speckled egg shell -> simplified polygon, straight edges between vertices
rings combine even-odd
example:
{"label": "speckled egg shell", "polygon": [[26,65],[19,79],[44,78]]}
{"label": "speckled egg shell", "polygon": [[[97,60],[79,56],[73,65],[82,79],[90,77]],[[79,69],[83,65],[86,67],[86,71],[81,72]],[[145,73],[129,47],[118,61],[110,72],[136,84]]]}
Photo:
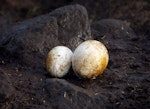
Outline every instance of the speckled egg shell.
{"label": "speckled egg shell", "polygon": [[105,69],[107,66],[109,58],[108,52],[106,48],[101,42],[94,40],[88,40],[82,43],[76,48],[72,57],[72,66],[75,73],[79,76],[83,78],[90,79],[95,79],[98,75],[102,74]]}
{"label": "speckled egg shell", "polygon": [[73,54],[71,50],[67,47],[63,46],[57,46],[55,47],[49,52],[47,57],[46,60],[46,67],[47,71],[51,76],[56,77],[61,77],[65,76],[68,72],[68,70],[69,70],[71,66],[71,62],[72,54]]}

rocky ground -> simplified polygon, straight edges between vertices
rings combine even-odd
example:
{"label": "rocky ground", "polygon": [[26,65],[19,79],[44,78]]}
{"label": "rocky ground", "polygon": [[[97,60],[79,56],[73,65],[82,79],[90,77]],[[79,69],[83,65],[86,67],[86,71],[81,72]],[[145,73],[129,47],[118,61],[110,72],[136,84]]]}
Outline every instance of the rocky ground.
{"label": "rocky ground", "polygon": [[[70,0],[55,0],[55,5],[53,0],[49,1],[45,0],[43,2],[39,0],[38,2],[33,0],[22,3],[15,0],[14,1],[8,0],[2,0],[0,6],[0,50],[0,97],[0,109],[59,109],[116,109],[149,109],[150,107],[150,49],[150,7],[148,0],[136,0],[130,1],[130,0],[114,2],[114,0],[105,1],[101,0],[93,2],[93,0],[86,1]],[[108,66],[104,73],[94,80],[84,80],[77,78],[71,68],[68,75],[61,79],[50,77],[45,70],[45,59],[48,52],[51,48],[57,45],[63,45],[67,46],[73,50],[82,42],[89,39],[93,39],[98,40],[104,43],[108,49],[110,57]],[[77,3],[82,5],[73,5]],[[64,6],[69,4],[69,6]]]}

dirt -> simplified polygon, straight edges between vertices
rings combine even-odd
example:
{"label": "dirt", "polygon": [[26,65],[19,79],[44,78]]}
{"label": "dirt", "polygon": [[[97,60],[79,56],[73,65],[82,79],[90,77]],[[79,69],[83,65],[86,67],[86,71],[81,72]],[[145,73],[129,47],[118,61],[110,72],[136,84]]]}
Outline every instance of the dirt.
{"label": "dirt", "polygon": [[[150,109],[150,44],[150,4],[148,0],[134,0],[132,1],[128,0],[124,1],[108,0],[109,1],[101,0],[95,0],[93,3],[93,0],[86,1],[72,0],[63,0],[63,2],[56,2],[57,4],[52,0],[52,4],[45,1],[42,5],[40,0],[38,1],[32,0],[29,2],[25,1],[24,5],[20,5],[17,0],[14,0],[17,2],[11,2],[11,0],[2,0],[0,3],[0,19],[2,19],[0,22],[0,26],[4,26],[10,24],[23,21],[23,20],[49,12],[56,8],[70,4],[75,4],[77,3],[85,6],[88,11],[91,24],[91,28],[94,39],[98,40],[104,43],[108,49],[110,57],[110,60],[107,68],[104,73],[94,80],[84,80],[80,79],[74,75],[68,75],[62,79],[64,79],[80,87],[90,91],[94,93],[103,95],[106,101],[105,107],[108,109]],[[13,86],[16,91],[16,95],[13,100],[9,101],[2,105],[2,109],[19,109],[20,107],[23,109],[56,109],[49,102],[49,97],[44,87],[46,78],[51,78],[46,72],[45,68],[41,69],[24,66],[15,62],[0,60],[0,69],[8,74]],[[114,21],[98,21],[107,18],[112,18],[122,20],[125,22],[125,29],[122,30],[121,26],[118,26],[118,21],[113,24]],[[126,29],[132,35],[125,35]],[[104,28],[106,23],[108,23],[108,29]],[[129,24],[133,29],[133,31],[128,27]],[[114,25],[117,25],[117,26],[114,29]],[[45,3],[48,4],[44,7]],[[120,21],[119,24],[123,24]]]}

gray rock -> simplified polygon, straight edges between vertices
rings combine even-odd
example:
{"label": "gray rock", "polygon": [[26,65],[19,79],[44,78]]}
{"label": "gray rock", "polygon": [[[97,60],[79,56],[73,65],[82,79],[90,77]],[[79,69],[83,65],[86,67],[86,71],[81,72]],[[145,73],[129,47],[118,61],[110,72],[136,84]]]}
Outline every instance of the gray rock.
{"label": "gray rock", "polygon": [[14,87],[12,85],[11,87],[10,81],[8,77],[4,72],[0,71],[0,107],[1,105],[2,104],[9,101],[14,97],[15,91]]}
{"label": "gray rock", "polygon": [[89,91],[75,85],[70,83],[65,80],[61,79],[57,79],[53,78],[55,79],[47,79],[46,82],[45,88],[46,88],[49,98],[49,100],[53,108],[58,109],[63,109],[61,108],[68,109],[100,109],[105,109],[104,102],[104,100],[102,96],[97,96],[93,93]]}
{"label": "gray rock", "polygon": [[90,29],[89,25],[87,12],[85,8],[79,5],[70,5],[72,6],[68,6],[57,9],[50,13],[46,15],[41,16],[13,25],[0,28],[0,47],[1,57],[5,58],[6,56],[10,56],[10,59],[14,58],[15,60],[19,60],[20,62],[21,63],[36,67],[39,66],[43,67],[45,63],[45,59],[48,52],[51,48],[57,45],[66,45],[73,50],[80,43],[84,40],[89,38],[91,37],[90,33]]}
{"label": "gray rock", "polygon": [[89,22],[88,17],[87,10],[83,7],[80,5],[73,5],[71,6],[66,6],[62,8],[59,8],[54,11],[50,13],[50,15],[56,18],[57,18],[58,28],[58,38],[65,43],[65,45],[69,46],[73,51],[77,46],[78,45],[85,40],[90,39],[91,39],[91,34]]}

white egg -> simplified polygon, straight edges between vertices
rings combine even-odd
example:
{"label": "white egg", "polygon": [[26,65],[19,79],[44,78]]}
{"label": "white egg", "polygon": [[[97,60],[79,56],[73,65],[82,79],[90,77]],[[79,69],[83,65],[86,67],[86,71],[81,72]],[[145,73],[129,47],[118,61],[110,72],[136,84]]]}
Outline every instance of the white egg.
{"label": "white egg", "polygon": [[71,62],[72,54],[73,54],[71,50],[67,47],[63,46],[57,46],[53,48],[48,54],[46,61],[46,68],[48,72],[51,76],[57,77],[61,77],[65,76],[68,72],[71,66]]}
{"label": "white egg", "polygon": [[83,78],[90,79],[95,79],[98,75],[102,74],[105,69],[107,66],[109,58],[108,52],[106,48],[101,42],[94,40],[88,40],[82,43],[76,48],[72,57],[72,67],[75,73],[79,76]]}

